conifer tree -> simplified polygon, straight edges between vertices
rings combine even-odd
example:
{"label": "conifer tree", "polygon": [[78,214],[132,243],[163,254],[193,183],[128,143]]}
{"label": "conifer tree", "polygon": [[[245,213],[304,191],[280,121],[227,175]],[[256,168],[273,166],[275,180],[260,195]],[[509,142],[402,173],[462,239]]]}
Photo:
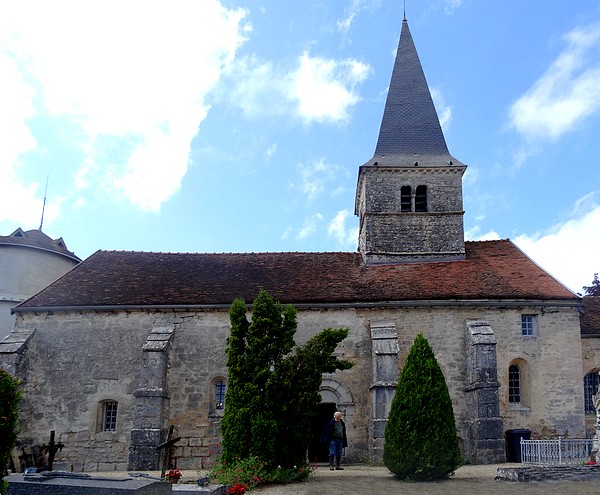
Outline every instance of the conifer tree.
{"label": "conifer tree", "polygon": [[584,286],[583,288],[585,292],[585,296],[600,296],[600,281],[598,278],[598,273],[594,273],[594,278],[590,286]]}
{"label": "conifer tree", "polygon": [[11,457],[11,453],[15,443],[18,432],[18,406],[21,396],[21,392],[19,388],[19,382],[4,370],[0,368],[0,493],[5,494],[7,489],[7,483],[2,479],[7,472]]}
{"label": "conifer tree", "polygon": [[303,463],[311,434],[310,428],[316,406],[320,400],[318,392],[321,382],[322,373],[351,367],[352,363],[335,358],[332,354],[336,347],[347,335],[348,329],[326,329],[302,346],[295,347],[294,337],[297,326],[295,307],[288,305],[284,307],[262,290],[253,303],[251,321],[246,320],[246,303],[239,299],[234,301],[230,310],[231,333],[227,341],[227,355],[228,377],[225,409],[221,427],[223,442],[223,461],[230,463],[253,455],[271,466],[278,464],[287,467]]}
{"label": "conifer tree", "polygon": [[419,334],[414,341],[399,379],[386,426],[383,459],[386,466],[397,478],[405,480],[422,481],[442,479],[451,474],[462,463],[451,400],[444,377],[430,345],[423,335]]}

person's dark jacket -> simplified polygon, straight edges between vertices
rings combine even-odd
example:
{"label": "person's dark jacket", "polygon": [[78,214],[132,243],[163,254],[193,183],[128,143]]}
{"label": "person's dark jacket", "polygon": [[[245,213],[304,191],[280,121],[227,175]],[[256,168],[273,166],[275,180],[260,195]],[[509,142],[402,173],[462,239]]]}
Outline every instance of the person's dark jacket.
{"label": "person's dark jacket", "polygon": [[[329,445],[333,435],[335,426],[335,420],[333,417],[327,424],[324,429],[321,438],[321,442]],[[347,447],[348,445],[346,433],[346,427],[344,421],[340,419],[342,426],[343,437],[342,442],[342,447]]]}

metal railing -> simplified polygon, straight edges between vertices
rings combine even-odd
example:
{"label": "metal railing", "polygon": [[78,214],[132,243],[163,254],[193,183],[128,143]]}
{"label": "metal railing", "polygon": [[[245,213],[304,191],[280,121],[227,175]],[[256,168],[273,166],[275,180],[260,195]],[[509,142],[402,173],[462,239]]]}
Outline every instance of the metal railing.
{"label": "metal railing", "polygon": [[521,439],[520,443],[521,447],[521,461],[523,464],[536,465],[562,465],[585,464],[590,460],[593,439],[563,439],[559,436],[558,439],[538,440],[527,440]]}

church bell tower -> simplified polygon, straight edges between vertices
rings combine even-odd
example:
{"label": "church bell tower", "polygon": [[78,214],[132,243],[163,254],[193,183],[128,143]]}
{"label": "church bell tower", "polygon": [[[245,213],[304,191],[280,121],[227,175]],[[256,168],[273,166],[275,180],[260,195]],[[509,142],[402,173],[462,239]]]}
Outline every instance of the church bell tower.
{"label": "church bell tower", "polygon": [[355,205],[355,214],[359,216],[359,250],[367,264],[460,260],[465,257],[462,194],[462,178],[467,166],[450,156],[427,83],[407,22],[404,18],[397,52],[375,153],[371,159],[359,168]]}

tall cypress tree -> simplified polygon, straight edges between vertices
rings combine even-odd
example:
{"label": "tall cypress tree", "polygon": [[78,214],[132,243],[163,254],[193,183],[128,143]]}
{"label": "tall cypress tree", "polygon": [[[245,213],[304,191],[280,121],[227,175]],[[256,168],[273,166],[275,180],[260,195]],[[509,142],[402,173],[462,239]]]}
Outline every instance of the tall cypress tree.
{"label": "tall cypress tree", "polygon": [[295,347],[294,338],[297,326],[295,307],[289,305],[283,306],[262,290],[253,303],[251,322],[246,319],[247,305],[241,300],[235,300],[230,310],[231,333],[227,341],[227,355],[228,377],[225,409],[221,427],[223,442],[223,460],[228,463],[254,455],[272,466],[278,464],[289,467],[303,463],[311,434],[310,428],[313,414],[320,399],[318,392],[323,373],[351,367],[352,363],[335,358],[332,354],[337,346],[347,335],[348,329],[326,329],[302,346]]}
{"label": "tall cypress tree", "polygon": [[383,459],[387,468],[399,479],[419,481],[442,479],[453,473],[461,463],[461,459],[452,404],[444,377],[432,349],[424,336],[420,333],[415,339],[399,379],[386,426]]}

